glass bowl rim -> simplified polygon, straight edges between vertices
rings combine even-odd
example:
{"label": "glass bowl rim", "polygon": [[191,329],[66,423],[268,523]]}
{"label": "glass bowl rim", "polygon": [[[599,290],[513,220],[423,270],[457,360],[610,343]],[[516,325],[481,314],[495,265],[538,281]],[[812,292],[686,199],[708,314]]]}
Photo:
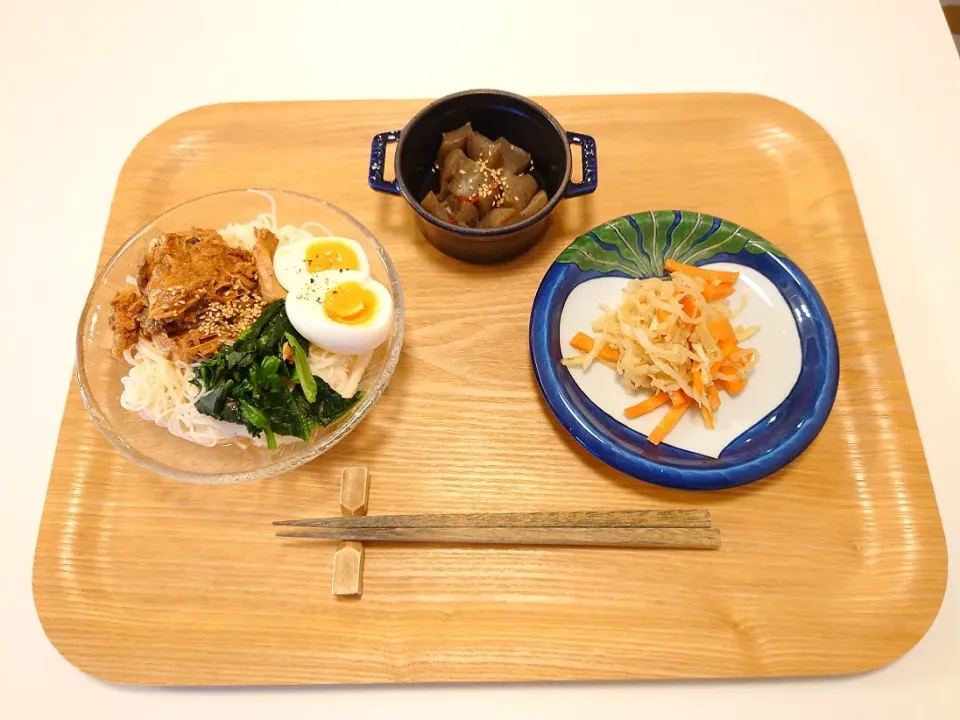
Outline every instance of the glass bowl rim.
{"label": "glass bowl rim", "polygon": [[[76,372],[81,398],[95,424],[106,439],[123,455],[141,467],[173,479],[200,484],[232,484],[269,478],[304,465],[335,446],[361,422],[386,389],[398,363],[404,335],[404,299],[398,273],[386,249],[367,227],[353,216],[338,206],[325,200],[300,192],[277,188],[241,187],[209,193],[189,199],[169,208],[149,221],[128,237],[97,273],[82,309],[76,333]],[[269,194],[307,201],[330,209],[355,226],[368,242],[373,245],[387,272],[394,304],[394,318],[393,331],[382,368],[373,386],[350,415],[336,426],[333,432],[321,441],[311,441],[292,455],[283,457],[254,470],[232,473],[205,473],[180,470],[146,456],[128,444],[108,420],[91,389],[84,364],[85,330],[97,291],[120,258],[156,224],[164,218],[193,204],[207,199],[238,193]]]}

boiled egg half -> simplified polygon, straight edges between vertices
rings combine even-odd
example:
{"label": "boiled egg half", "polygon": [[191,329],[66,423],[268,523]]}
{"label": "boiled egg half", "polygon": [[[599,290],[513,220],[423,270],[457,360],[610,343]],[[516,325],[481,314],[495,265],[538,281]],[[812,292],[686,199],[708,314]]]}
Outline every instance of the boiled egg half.
{"label": "boiled egg half", "polygon": [[274,272],[278,281],[288,293],[293,293],[314,276],[327,271],[355,271],[368,278],[370,272],[369,263],[364,251],[358,242],[347,238],[327,237],[301,240],[279,246],[274,255],[273,262]]}
{"label": "boiled egg half", "polygon": [[384,342],[390,335],[394,316],[392,296],[384,286],[361,271],[344,269],[311,273],[306,282],[287,295],[285,305],[290,322],[310,343],[330,352],[348,355],[356,355],[371,351]]}

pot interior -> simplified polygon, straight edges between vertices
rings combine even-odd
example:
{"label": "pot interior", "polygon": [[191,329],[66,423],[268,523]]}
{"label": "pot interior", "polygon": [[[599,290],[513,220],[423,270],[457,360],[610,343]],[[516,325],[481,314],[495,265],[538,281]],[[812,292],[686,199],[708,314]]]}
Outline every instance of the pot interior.
{"label": "pot interior", "polygon": [[565,136],[543,113],[520,98],[494,93],[479,92],[460,95],[446,99],[427,109],[404,129],[396,161],[396,173],[407,192],[418,202],[431,190],[438,190],[438,174],[434,165],[442,134],[470,122],[475,130],[493,139],[503,136],[512,143],[530,152],[533,159],[533,176],[552,200],[568,178],[569,152]]}

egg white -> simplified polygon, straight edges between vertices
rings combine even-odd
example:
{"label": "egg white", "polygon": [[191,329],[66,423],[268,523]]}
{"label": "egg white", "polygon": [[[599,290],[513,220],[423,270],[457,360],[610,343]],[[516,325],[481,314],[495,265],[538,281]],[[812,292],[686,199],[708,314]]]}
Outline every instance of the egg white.
{"label": "egg white", "polygon": [[359,272],[365,277],[369,277],[370,271],[369,262],[365,252],[359,243],[347,238],[323,238],[319,237],[308,240],[300,240],[279,246],[274,254],[273,263],[274,272],[280,285],[289,293],[294,292],[312,277],[327,271],[319,273],[310,273],[305,256],[309,247],[317,242],[332,240],[345,245],[352,249],[358,260],[359,269],[348,272]]}
{"label": "egg white", "polygon": [[[384,342],[392,331],[394,310],[392,296],[383,285],[358,271],[346,270],[342,271],[332,270],[312,274],[295,292],[289,292],[285,302],[287,315],[294,328],[312,344],[330,352],[348,355],[355,355],[371,351]],[[335,321],[326,315],[324,305],[325,296],[338,285],[348,281],[355,281],[373,293],[377,301],[376,309],[371,319],[361,324],[346,324]]]}

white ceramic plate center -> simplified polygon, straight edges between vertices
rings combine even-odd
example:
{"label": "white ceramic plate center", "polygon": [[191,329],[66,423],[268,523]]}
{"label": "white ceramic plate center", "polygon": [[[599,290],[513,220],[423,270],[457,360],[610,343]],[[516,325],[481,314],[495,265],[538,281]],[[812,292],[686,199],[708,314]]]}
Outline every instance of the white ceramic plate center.
{"label": "white ceramic plate center", "polygon": [[[712,263],[703,267],[737,271],[741,274],[730,303],[734,310],[740,306],[742,296],[747,298],[746,308],[733,320],[735,325],[760,326],[759,332],[744,343],[745,347],[755,348],[760,354],[759,364],[754,368],[746,388],[734,397],[721,391],[722,406],[715,416],[715,430],[707,430],[698,412],[688,411],[663,443],[717,459],[725,447],[759,421],[786,399],[799,377],[802,355],[796,324],[787,303],[773,284],[755,269],[731,263]],[[645,435],[651,432],[665,412],[664,407],[632,421],[622,414],[625,408],[647,397],[647,393],[631,393],[622,383],[615,370],[604,363],[596,362],[587,371],[576,367],[568,369],[576,383],[592,402],[612,418]],[[629,279],[619,277],[599,277],[580,284],[571,291],[565,302],[560,319],[560,333],[563,357],[571,357],[580,353],[569,345],[569,341],[578,331],[592,335],[592,323],[601,313],[600,304],[613,308],[619,305],[621,294]]]}

